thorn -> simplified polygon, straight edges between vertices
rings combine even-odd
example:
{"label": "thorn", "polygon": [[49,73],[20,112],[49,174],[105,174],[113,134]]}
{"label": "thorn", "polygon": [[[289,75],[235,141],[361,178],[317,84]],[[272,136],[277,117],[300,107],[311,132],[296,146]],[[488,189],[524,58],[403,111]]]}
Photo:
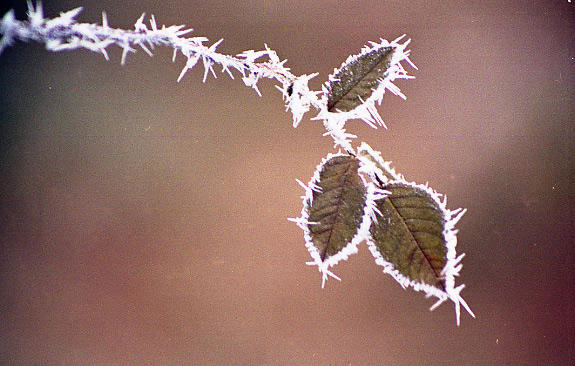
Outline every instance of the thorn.
{"label": "thorn", "polygon": [[109,26],[108,23],[107,15],[105,11],[103,11],[102,14],[102,26],[104,30],[104,31],[108,31]]}
{"label": "thorn", "polygon": [[394,41],[391,42],[391,44],[396,43],[396,44],[407,35],[405,34],[402,35],[394,40]]}
{"label": "thorn", "polygon": [[305,190],[307,191],[308,187],[300,180],[296,178],[296,182]]}
{"label": "thorn", "polygon": [[153,53],[144,45],[146,44],[140,43],[139,42],[139,46],[151,57],[153,56]]}
{"label": "thorn", "polygon": [[227,72],[231,79],[233,80],[235,79],[228,66],[226,65],[222,65],[222,73],[225,72]]}
{"label": "thorn", "polygon": [[[191,29],[179,30],[174,34],[179,37],[187,34],[193,31],[192,27]],[[183,27],[182,25],[181,27]]]}
{"label": "thorn", "polygon": [[186,64],[182,70],[177,80],[178,84],[179,83],[189,68],[188,68]]}
{"label": "thorn", "polygon": [[104,56],[107,61],[109,61],[109,57],[107,52],[105,48],[103,46],[100,50],[101,52]]}
{"label": "thorn", "polygon": [[128,43],[123,46],[123,49],[121,61],[121,65],[125,65],[125,61],[127,56],[127,53],[131,51],[132,50]]}
{"label": "thorn", "polygon": [[[204,73],[203,78],[203,82],[204,84],[207,78],[207,75],[210,69],[212,69],[211,60],[204,56],[202,59],[204,66]],[[213,73],[213,70],[212,71]]]}
{"label": "thorn", "polygon": [[138,32],[142,32],[147,31],[147,28],[143,22],[145,17],[146,13],[143,13],[140,17],[135,24],[135,30]]}
{"label": "thorn", "polygon": [[222,38],[216,42],[209,47],[208,50],[214,52],[218,45],[222,43],[224,39]]}

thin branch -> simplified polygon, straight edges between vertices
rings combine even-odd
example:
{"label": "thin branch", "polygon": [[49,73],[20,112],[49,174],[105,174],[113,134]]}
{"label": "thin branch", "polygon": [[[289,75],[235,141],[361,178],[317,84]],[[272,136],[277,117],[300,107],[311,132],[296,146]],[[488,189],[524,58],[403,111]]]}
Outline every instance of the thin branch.
{"label": "thin branch", "polygon": [[[398,88],[392,83],[394,79],[410,78],[399,62],[405,60],[410,63],[406,47],[409,41],[399,45],[400,38],[392,42],[383,40],[379,43],[373,43],[371,48],[392,47],[394,54],[386,76],[380,80],[381,87],[374,93],[374,97],[352,111],[343,112],[339,111],[331,112],[327,110],[328,89],[324,86],[321,91],[311,91],[308,86],[309,80],[318,74],[295,76],[280,60],[276,52],[265,45],[265,49],[260,51],[248,50],[234,56],[218,53],[216,49],[222,40],[209,46],[203,45],[209,40],[204,37],[184,37],[193,30],[187,29],[183,25],[167,27],[163,25],[159,27],[153,14],[145,24],[145,13],[137,20],[132,31],[109,27],[106,13],[102,13],[102,25],[86,23],[77,23],[75,19],[82,10],[81,7],[62,13],[54,19],[45,19],[42,7],[39,1],[35,6],[28,0],[28,19],[21,21],[16,19],[12,10],[6,13],[0,20],[0,54],[17,41],[27,42],[32,41],[45,44],[47,50],[56,52],[66,50],[85,49],[101,54],[109,61],[107,48],[112,45],[122,48],[121,65],[126,63],[127,54],[135,52],[138,47],[151,56],[153,48],[160,45],[174,49],[173,60],[179,52],[186,58],[186,62],[178,78],[178,82],[201,60],[204,67],[204,82],[210,72],[216,77],[213,65],[220,65],[223,71],[233,78],[232,69],[240,73],[245,84],[254,89],[261,96],[256,83],[263,78],[276,79],[281,85],[280,89],[286,102],[286,109],[292,113],[294,128],[298,125],[304,115],[312,106],[320,112],[314,119],[322,120],[329,136],[333,138],[335,145],[343,148],[347,151],[353,151],[350,139],[356,136],[345,132],[344,125],[348,119],[361,119],[375,128],[374,120],[383,123],[375,107],[375,103],[380,101],[386,89],[402,96]],[[369,45],[362,52],[370,52]],[[267,61],[257,61],[265,57]],[[347,62],[354,61],[352,56]]]}

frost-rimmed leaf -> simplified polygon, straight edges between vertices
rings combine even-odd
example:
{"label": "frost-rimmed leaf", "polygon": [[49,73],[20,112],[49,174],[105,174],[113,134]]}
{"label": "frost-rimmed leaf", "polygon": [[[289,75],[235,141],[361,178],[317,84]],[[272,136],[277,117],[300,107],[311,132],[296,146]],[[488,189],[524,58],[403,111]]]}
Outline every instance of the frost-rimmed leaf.
{"label": "frost-rimmed leaf", "polygon": [[360,164],[358,159],[353,156],[344,154],[329,154],[318,166],[311,180],[305,188],[307,193],[302,197],[304,206],[300,218],[293,219],[303,230],[307,248],[314,261],[307,264],[316,265],[322,274],[322,288],[328,275],[340,279],[329,271],[329,267],[357,252],[357,245],[366,238],[375,208],[374,199],[378,198],[380,193],[372,183],[367,184],[359,173]]}
{"label": "frost-rimmed leaf", "polygon": [[323,86],[323,92],[326,98],[326,109],[319,114],[317,119],[333,119],[336,125],[348,119],[358,118],[363,120],[374,128],[378,125],[385,126],[375,107],[375,102],[381,103],[386,88],[405,99],[399,88],[392,83],[397,78],[411,78],[404,69],[400,62],[405,60],[415,68],[408,57],[409,51],[404,50],[409,45],[409,40],[401,44],[399,42],[403,36],[391,42],[382,39],[379,43],[371,42],[371,46],[364,47],[360,54],[348,57],[339,69],[335,69],[333,74],[329,76],[328,82]]}
{"label": "frost-rimmed leaf", "polygon": [[328,85],[328,96],[327,107],[330,112],[335,112],[339,111],[348,112],[354,109],[368,99],[379,84],[379,82],[389,68],[395,48],[390,46],[384,47],[377,47],[348,60],[342,66],[332,77]]}
{"label": "frost-rimmed leaf", "polygon": [[423,291],[429,296],[436,296],[439,300],[430,308],[432,310],[448,299],[454,302],[456,314],[457,324],[460,325],[460,304],[474,317],[475,316],[460,294],[465,285],[455,286],[455,278],[463,266],[459,263],[465,254],[457,256],[455,248],[457,243],[455,225],[465,212],[463,209],[451,210],[446,209],[446,199],[441,199],[439,194],[427,186],[408,182],[391,168],[389,163],[385,161],[364,142],[358,152],[358,156],[370,176],[379,188],[388,191],[389,195],[375,203],[379,215],[370,228],[370,235],[367,239],[368,246],[378,265],[383,266],[385,272],[390,274],[404,287],[412,287],[417,291]]}

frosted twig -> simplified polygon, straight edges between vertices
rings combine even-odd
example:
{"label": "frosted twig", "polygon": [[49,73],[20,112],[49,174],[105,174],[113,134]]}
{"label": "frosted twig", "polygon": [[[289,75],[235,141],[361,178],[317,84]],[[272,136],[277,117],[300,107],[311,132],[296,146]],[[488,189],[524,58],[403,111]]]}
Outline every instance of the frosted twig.
{"label": "frosted twig", "polygon": [[[250,57],[250,50],[234,57],[217,53],[216,48],[221,42],[221,40],[208,47],[202,44],[209,40],[204,37],[182,37],[193,30],[185,29],[183,25],[166,27],[158,27],[154,16],[150,17],[149,26],[144,23],[145,13],[136,21],[134,30],[126,30],[109,27],[106,13],[103,13],[102,25],[76,22],[75,18],[82,11],[81,7],[62,13],[55,19],[44,19],[41,3],[34,5],[28,1],[28,19],[24,21],[16,20],[12,10],[5,14],[0,21],[0,32],[2,36],[0,43],[0,54],[15,41],[34,41],[46,44],[46,48],[51,51],[71,50],[81,48],[103,54],[105,58],[109,59],[106,50],[109,45],[117,45],[123,49],[122,64],[124,64],[128,53],[135,52],[135,47],[139,47],[152,56],[150,49],[156,46],[167,46],[184,55],[188,60],[184,69],[184,73],[196,63],[189,59],[197,61],[201,58],[206,68],[210,70],[213,64],[218,64],[222,66],[224,71],[235,69],[243,75],[257,74],[261,77],[275,78],[283,84],[290,84],[296,77],[283,67],[284,62],[280,62],[274,51],[268,49],[258,52],[258,57]],[[256,63],[254,59],[265,55],[269,56],[269,61]]]}
{"label": "frosted twig", "polygon": [[[187,29],[183,25],[167,27],[163,25],[159,27],[153,14],[145,23],[145,12],[136,22],[133,30],[126,30],[110,27],[106,13],[102,13],[102,25],[76,22],[75,18],[82,11],[81,7],[62,13],[54,19],[45,19],[40,1],[35,5],[28,0],[27,19],[22,21],[16,19],[12,9],[0,19],[0,54],[17,41],[44,43],[49,51],[58,51],[84,49],[101,54],[109,61],[107,48],[112,45],[122,48],[121,65],[126,63],[127,54],[135,52],[138,47],[152,57],[154,46],[165,46],[173,49],[173,62],[179,52],[186,58],[186,62],[177,80],[181,80],[188,70],[192,68],[201,60],[204,67],[204,82],[210,72],[217,77],[213,67],[216,63],[233,79],[232,69],[240,73],[244,83],[260,94],[256,83],[262,78],[276,79],[281,85],[280,90],[284,97],[287,109],[292,113],[294,128],[298,125],[304,115],[312,106],[320,112],[315,119],[323,120],[328,135],[334,139],[335,144],[348,151],[352,151],[350,139],[353,135],[346,133],[344,129],[345,121],[358,117],[374,127],[373,121],[382,122],[373,103],[380,100],[386,88],[401,96],[400,90],[391,83],[395,78],[408,78],[400,62],[407,59],[408,51],[403,50],[408,43],[398,44],[397,40],[390,43],[384,40],[379,44],[373,43],[374,47],[389,46],[396,47],[397,54],[390,69],[389,77],[375,99],[353,112],[341,113],[327,111],[325,86],[321,91],[311,91],[308,86],[309,80],[318,74],[295,76],[284,65],[285,61],[280,61],[278,55],[266,45],[264,50],[257,51],[249,50],[234,56],[219,53],[215,50],[222,40],[209,46],[203,45],[209,40],[204,37],[184,37],[193,30]],[[267,60],[257,61],[266,56]]]}

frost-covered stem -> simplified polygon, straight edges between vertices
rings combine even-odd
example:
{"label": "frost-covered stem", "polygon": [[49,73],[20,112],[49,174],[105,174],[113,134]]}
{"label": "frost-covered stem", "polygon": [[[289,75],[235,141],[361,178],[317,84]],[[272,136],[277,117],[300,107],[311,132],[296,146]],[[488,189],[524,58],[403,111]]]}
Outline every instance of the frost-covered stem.
{"label": "frost-covered stem", "polygon": [[[208,47],[202,44],[209,40],[204,37],[182,37],[192,31],[182,26],[158,27],[154,16],[150,16],[149,27],[144,23],[145,13],[138,19],[133,30],[126,30],[109,27],[106,14],[103,13],[102,25],[75,22],[75,17],[82,11],[81,7],[68,11],[53,19],[44,19],[41,3],[35,6],[28,1],[28,19],[24,21],[16,20],[11,9],[0,21],[0,33],[3,37],[0,41],[0,54],[15,41],[34,41],[46,44],[46,48],[51,51],[71,50],[81,48],[103,54],[108,61],[107,47],[113,44],[123,48],[122,63],[124,65],[128,52],[135,52],[135,47],[140,47],[151,56],[154,46],[166,46],[174,49],[174,58],[179,50],[188,60],[179,79],[201,59],[206,69],[205,72],[211,71],[215,75],[212,65],[219,64],[233,78],[230,69],[234,69],[240,72],[248,84],[252,80],[251,86],[255,88],[255,81],[261,77],[274,78],[284,85],[290,85],[296,78],[280,61],[275,52],[266,47],[263,51],[246,51],[235,57],[218,53],[216,49],[221,40]],[[254,62],[262,56],[269,56],[269,62]]]}
{"label": "frost-covered stem", "polygon": [[[186,62],[179,76],[178,81],[201,60],[204,67],[204,82],[210,72],[216,77],[213,65],[217,64],[234,79],[232,68],[241,74],[243,82],[261,95],[257,87],[258,81],[263,77],[277,80],[281,85],[280,89],[286,102],[286,109],[292,113],[294,128],[298,125],[305,113],[312,107],[320,111],[315,119],[322,120],[329,136],[333,138],[335,145],[343,148],[349,152],[353,151],[350,140],[355,136],[345,132],[344,125],[347,120],[358,118],[375,127],[375,122],[384,125],[375,108],[375,102],[380,102],[386,88],[394,93],[403,96],[392,81],[398,78],[410,78],[399,63],[404,60],[409,61],[405,48],[409,42],[398,44],[399,39],[392,42],[371,43],[373,48],[394,47],[394,57],[390,63],[388,73],[381,80],[380,86],[363,105],[350,112],[327,111],[327,96],[329,92],[324,85],[321,91],[311,91],[308,86],[309,80],[318,74],[295,76],[284,65],[285,61],[280,61],[278,55],[266,45],[264,50],[259,51],[247,50],[235,56],[220,54],[215,50],[222,40],[206,47],[203,43],[209,40],[204,37],[183,37],[191,31],[183,26],[158,26],[153,15],[149,19],[149,26],[144,23],[145,13],[138,19],[133,30],[126,30],[109,27],[106,14],[102,15],[102,25],[76,22],[75,18],[83,8],[78,8],[62,13],[54,19],[45,19],[41,3],[34,5],[28,0],[28,19],[23,21],[16,20],[12,10],[6,13],[0,20],[0,54],[16,41],[44,43],[49,51],[58,51],[79,49],[83,48],[101,54],[108,60],[107,46],[115,45],[123,49],[121,63],[124,64],[128,53],[133,52],[139,47],[152,57],[152,49],[156,46],[165,46],[174,49],[173,62],[179,52],[186,58]],[[263,57],[267,57],[267,61],[255,61]],[[369,46],[362,51],[370,51]],[[354,61],[352,57],[345,62]]]}

